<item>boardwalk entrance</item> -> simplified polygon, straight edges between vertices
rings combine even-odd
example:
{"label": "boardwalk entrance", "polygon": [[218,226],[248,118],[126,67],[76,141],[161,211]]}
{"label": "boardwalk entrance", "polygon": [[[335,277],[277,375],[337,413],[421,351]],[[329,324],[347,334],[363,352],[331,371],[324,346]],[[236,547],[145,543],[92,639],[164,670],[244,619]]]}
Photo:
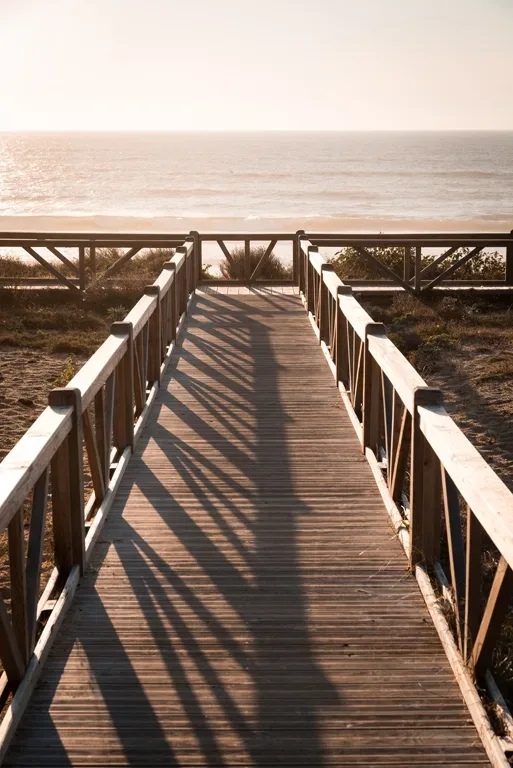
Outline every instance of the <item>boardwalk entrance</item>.
{"label": "boardwalk entrance", "polygon": [[407,573],[407,560],[392,529],[373,475],[298,296],[288,288],[211,290],[194,298],[183,345],[169,369],[81,584],[5,760],[8,766],[277,766],[485,766],[489,764],[415,580]]}

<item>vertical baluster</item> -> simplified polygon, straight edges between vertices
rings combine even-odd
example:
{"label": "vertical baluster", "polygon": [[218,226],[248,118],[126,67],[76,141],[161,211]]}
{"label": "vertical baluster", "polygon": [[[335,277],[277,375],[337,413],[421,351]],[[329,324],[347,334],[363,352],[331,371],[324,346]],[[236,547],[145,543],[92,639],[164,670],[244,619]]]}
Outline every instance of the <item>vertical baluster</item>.
{"label": "vertical baluster", "polygon": [[82,422],[84,437],[92,480],[96,503],[101,504],[105,495],[105,484],[104,469],[94,429],[93,428],[91,416],[88,407],[83,411],[82,418]]}
{"label": "vertical baluster", "polygon": [[[49,395],[49,404],[54,407],[65,406],[72,406],[72,428],[66,440],[67,455],[69,503],[67,511],[70,523],[71,547],[72,564],[80,566],[80,572],[83,573],[85,558],[85,531],[84,508],[83,457],[82,413],[81,394],[79,389],[64,388],[52,390]],[[53,485],[53,465],[52,467],[52,487]]]}
{"label": "vertical baluster", "polygon": [[251,274],[251,243],[249,238],[244,240],[244,273],[243,275],[244,281],[249,282]]}
{"label": "vertical baluster", "polygon": [[416,293],[421,293],[421,280],[422,258],[422,246],[416,246],[415,251],[415,268],[414,285],[414,289]]}
{"label": "vertical baluster", "polygon": [[362,414],[362,420],[363,424],[362,433],[362,449],[369,447],[376,452],[379,438],[378,431],[378,424],[379,398],[380,384],[378,378],[381,369],[374,365],[374,361],[369,350],[369,337],[376,335],[380,335],[385,333],[385,326],[381,323],[368,323],[365,329],[365,334],[363,368],[363,386],[362,397],[363,401]]}
{"label": "vertical baluster", "polygon": [[117,322],[112,325],[111,331],[113,335],[127,336],[127,348],[125,354],[116,367],[116,372],[115,388],[116,392],[115,403],[115,412],[113,421],[114,443],[120,453],[129,445],[133,450],[134,440],[134,388],[133,365],[133,323]]}
{"label": "vertical baluster", "polygon": [[335,309],[337,329],[337,346],[336,353],[337,385],[340,380],[347,389],[348,383],[348,369],[347,346],[347,321],[340,306],[340,296],[347,295],[351,295],[352,291],[351,286],[338,286],[337,290],[336,311]]}
{"label": "vertical baluster", "polygon": [[162,331],[161,324],[160,299],[160,287],[153,285],[146,287],[144,293],[156,297],[156,307],[148,322],[149,332],[148,379],[151,384],[156,381],[160,382],[161,350],[162,349],[161,340]]}
{"label": "vertical baluster", "polygon": [[414,391],[413,406],[413,416],[411,442],[410,520],[410,564],[413,565],[423,560],[429,565],[439,559],[441,502],[441,492],[440,463],[420,429],[419,420],[419,407],[442,405],[442,393],[438,390],[420,386]]}
{"label": "vertical baluster", "polygon": [[458,644],[461,652],[463,653],[464,600],[466,577],[465,555],[461,527],[458,491],[453,481],[443,467],[441,467],[441,476],[449,559],[451,580],[454,595],[456,624]]}
{"label": "vertical baluster", "polygon": [[11,609],[13,629],[24,668],[26,667],[29,657],[29,644],[27,614],[27,599],[25,564],[24,512],[24,508],[22,505],[15,514],[8,525],[8,535],[11,599]]}
{"label": "vertical baluster", "polygon": [[467,506],[466,548],[465,593],[464,636],[464,656],[466,660],[470,657],[472,650],[472,645],[478,633],[480,616],[480,606],[482,571],[481,564],[481,552],[483,532],[482,526],[470,508]]}
{"label": "vertical baluster", "polygon": [[37,605],[39,596],[40,578],[43,554],[46,525],[46,518],[49,477],[48,467],[42,474],[34,486],[31,515],[30,529],[27,552],[26,567],[27,620],[27,630],[30,656],[34,650],[36,638],[37,618]]}
{"label": "vertical baluster", "polygon": [[332,264],[322,264],[319,282],[319,304],[318,315],[319,337],[319,342],[323,341],[327,344],[329,344],[329,305],[330,293],[324,281],[324,272],[333,272],[334,268]]}
{"label": "vertical baluster", "polygon": [[107,451],[107,433],[106,414],[105,391],[103,386],[94,397],[95,430],[97,446],[105,487],[108,485],[109,477],[109,473],[110,457]]}

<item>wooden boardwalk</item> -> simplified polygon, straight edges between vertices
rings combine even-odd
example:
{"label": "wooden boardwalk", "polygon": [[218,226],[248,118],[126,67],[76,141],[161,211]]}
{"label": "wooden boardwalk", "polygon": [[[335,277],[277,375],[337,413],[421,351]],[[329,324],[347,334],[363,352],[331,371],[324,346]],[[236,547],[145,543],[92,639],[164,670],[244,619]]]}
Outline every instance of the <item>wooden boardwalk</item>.
{"label": "wooden boardwalk", "polygon": [[221,293],[211,290],[196,297],[183,347],[166,376],[142,438],[126,472],[107,523],[4,763],[10,766],[300,766],[487,766],[488,762],[414,578],[408,574],[406,558],[389,524],[383,502],[299,298],[282,291]]}

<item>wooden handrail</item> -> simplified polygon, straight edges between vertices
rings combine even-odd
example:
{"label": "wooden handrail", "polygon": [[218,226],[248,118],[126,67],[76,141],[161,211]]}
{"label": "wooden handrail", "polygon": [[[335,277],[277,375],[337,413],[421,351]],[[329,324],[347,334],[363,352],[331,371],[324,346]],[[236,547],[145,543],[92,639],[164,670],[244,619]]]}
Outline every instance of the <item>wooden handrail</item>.
{"label": "wooden handrail", "polygon": [[[0,533],[9,528],[9,556],[12,574],[28,571],[26,584],[22,589],[17,581],[11,585],[11,619],[4,603],[0,599],[0,656],[5,671],[0,680],[0,694],[18,689],[4,723],[15,723],[39,674],[40,664],[34,662],[34,652],[45,658],[54,635],[43,631],[38,641],[36,630],[37,618],[44,609],[38,602],[45,521],[50,488],[53,525],[55,570],[44,594],[55,606],[45,626],[57,626],[72,598],[78,580],[100,531],[136,441],[139,437],[176,343],[177,334],[183,326],[188,303],[197,286],[197,247],[194,240],[178,247],[175,255],[121,323],[114,323],[110,335],[65,388],[50,391],[48,406],[0,464]],[[27,499],[31,502],[29,555],[25,554],[22,532]],[[93,488],[90,494],[83,481],[83,455],[88,459]]]}
{"label": "wooden handrail", "polygon": [[[304,304],[327,359],[393,522],[403,542],[424,594],[426,590],[426,567],[441,577],[443,589],[448,582],[452,591],[456,633],[461,669],[470,664],[479,678],[491,675],[487,671],[506,611],[513,582],[513,495],[455,423],[443,406],[442,393],[428,387],[422,378],[386,335],[384,326],[375,323],[351,294],[351,290],[327,266],[317,247],[318,238],[300,239],[299,278]],[[481,609],[481,531],[487,534],[500,554],[501,560],[483,613]],[[448,579],[441,564],[441,510],[444,514],[450,574]],[[476,723],[485,716],[483,711],[475,712],[475,696],[468,694],[468,680],[462,688]],[[466,552],[463,547],[459,496],[466,502]],[[496,746],[488,742],[488,755],[496,754]]]}

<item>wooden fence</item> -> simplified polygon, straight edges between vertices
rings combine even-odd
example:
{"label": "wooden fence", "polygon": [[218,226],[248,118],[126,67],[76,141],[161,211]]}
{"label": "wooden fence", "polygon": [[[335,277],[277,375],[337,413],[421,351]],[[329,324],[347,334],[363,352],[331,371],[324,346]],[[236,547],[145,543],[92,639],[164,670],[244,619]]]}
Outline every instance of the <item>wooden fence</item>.
{"label": "wooden fence", "polygon": [[[383,325],[373,321],[303,232],[288,236],[223,235],[223,242],[292,238],[294,273],[312,322],[400,540],[405,549],[471,713],[494,765],[506,765],[474,684],[474,677],[487,684],[497,702],[511,738],[502,741],[503,748],[513,748],[513,725],[490,672],[491,659],[508,606],[513,580],[513,496],[444,410],[441,391],[430,388],[387,337]],[[187,239],[123,322],[113,324],[111,335],[65,388],[51,391],[49,405],[0,465],[0,531],[8,540],[10,601],[0,601],[0,657],[4,670],[0,683],[0,695],[4,702],[11,691],[15,695],[0,726],[0,746],[18,722],[95,543],[154,399],[201,273],[201,241],[222,238],[208,234]],[[501,556],[494,580],[483,605],[481,556],[487,538]],[[45,546],[55,565],[41,591],[41,573]],[[441,605],[452,612],[454,634],[450,631]],[[84,485],[84,465],[92,477],[92,490]],[[25,532],[28,525],[28,546],[25,554]]]}
{"label": "wooden fence", "polygon": [[[473,677],[487,686],[499,707],[509,737],[502,746],[513,752],[513,722],[490,672],[492,657],[510,601],[513,584],[513,495],[444,410],[442,392],[429,387],[387,336],[383,324],[375,323],[353,296],[351,287],[343,284],[310,241],[301,240],[299,282],[304,303],[390,515],[440,633],[445,648],[484,743],[494,752],[490,728],[475,688]],[[483,590],[482,555],[486,537],[498,553],[499,562],[490,591]],[[455,628],[453,637],[441,612],[439,596],[443,597]],[[433,590],[431,579],[436,579],[439,586],[438,597]],[[506,765],[502,757],[496,765]]]}
{"label": "wooden fence", "polygon": [[[185,234],[127,234],[35,233],[11,232],[0,234],[0,248],[18,248],[37,261],[48,272],[49,278],[12,278],[0,275],[0,286],[15,284],[22,286],[60,285],[83,294],[98,285],[114,278],[132,258],[147,248],[176,248],[190,242],[194,243],[198,275],[203,268],[202,243],[216,243],[225,259],[237,275],[231,282],[235,284],[251,284],[262,279],[266,262],[278,246],[290,245],[292,268],[291,280],[281,281],[297,284],[299,275],[298,266],[299,244],[302,238],[312,245],[335,252],[344,248],[351,248],[361,261],[376,277],[347,279],[346,283],[360,290],[399,290],[417,294],[435,289],[513,289],[513,237],[511,233],[462,234],[352,235],[309,233],[300,230],[295,233],[200,233],[195,231]],[[458,271],[473,260],[477,260],[486,252],[498,250],[504,253],[504,278],[491,280],[475,279],[458,279]],[[95,254],[99,248],[117,248],[120,252],[118,259],[103,272],[97,271]],[[402,270],[395,271],[386,263],[380,249],[393,248],[402,252]],[[230,244],[242,244],[245,259],[234,265]],[[253,244],[265,245],[265,250],[256,266],[250,256]],[[62,253],[62,249],[75,249],[76,259]],[[438,253],[426,261],[426,253]],[[221,282],[216,279],[205,281],[211,284]]]}
{"label": "wooden fence", "polygon": [[[193,242],[181,247],[123,321],[114,323],[110,335],[65,388],[51,390],[49,405],[0,465],[0,533],[7,533],[10,582],[10,605],[0,598],[0,657],[4,671],[0,680],[0,698],[4,704],[10,691],[16,694],[0,726],[0,760],[6,733],[16,726],[94,546],[136,442],[140,435],[185,319],[188,303],[198,281],[197,262]],[[53,560],[54,567],[43,589],[41,582],[43,558]],[[90,470],[92,489],[84,484],[84,466]],[[25,527],[28,531],[28,547],[25,555]]]}

